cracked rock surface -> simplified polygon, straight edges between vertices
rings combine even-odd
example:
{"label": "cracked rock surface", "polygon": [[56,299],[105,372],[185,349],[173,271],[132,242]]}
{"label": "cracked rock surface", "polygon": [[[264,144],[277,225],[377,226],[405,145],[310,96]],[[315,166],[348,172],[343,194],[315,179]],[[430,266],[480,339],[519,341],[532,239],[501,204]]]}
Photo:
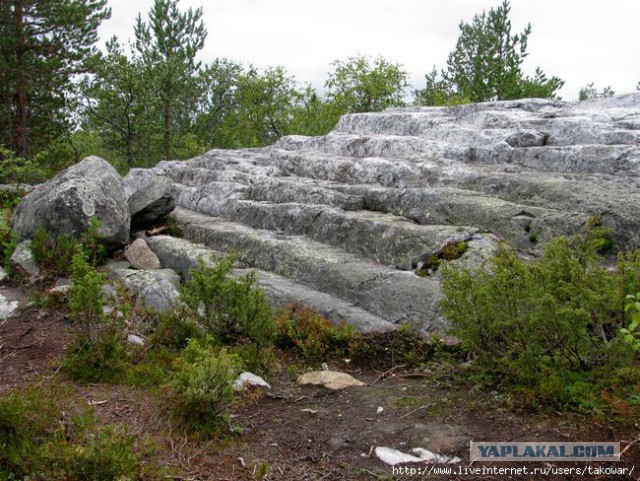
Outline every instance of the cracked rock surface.
{"label": "cracked rock surface", "polygon": [[164,266],[180,270],[205,252],[239,252],[241,263],[260,270],[263,281],[282,294],[282,281],[305,292],[299,295],[312,303],[317,293],[326,304],[345,308],[342,318],[357,325],[351,317],[355,311],[372,316],[364,323],[370,331],[379,319],[380,330],[407,320],[425,332],[446,330],[448,324],[439,311],[440,283],[438,272],[420,278],[420,268],[449,245],[466,245],[461,257],[449,262],[474,269],[495,251],[500,239],[514,244],[523,254],[534,255],[551,237],[576,233],[595,215],[611,230],[614,246],[622,251],[640,246],[640,92],[602,100],[574,103],[536,99],[440,107],[408,108],[344,116],[333,131],[322,137],[289,136],[264,149],[213,150],[188,161],[166,161],[144,173],[172,183],[171,191],[177,203],[176,217],[191,247],[160,239],[149,244],[157,255],[178,262]]}

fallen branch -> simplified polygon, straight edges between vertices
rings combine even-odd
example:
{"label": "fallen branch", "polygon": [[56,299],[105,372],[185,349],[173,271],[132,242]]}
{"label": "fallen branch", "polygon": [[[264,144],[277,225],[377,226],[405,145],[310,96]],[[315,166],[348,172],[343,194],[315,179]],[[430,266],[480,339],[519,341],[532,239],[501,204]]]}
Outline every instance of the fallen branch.
{"label": "fallen branch", "polygon": [[626,453],[632,446],[639,443],[640,441],[640,436],[637,437],[637,438],[629,442],[625,447],[620,453],[620,457]]}
{"label": "fallen branch", "polygon": [[380,374],[373,383],[374,384],[375,384],[388,376],[395,371],[402,368],[406,367],[406,364],[403,364],[395,366],[394,367]]}
{"label": "fallen branch", "polygon": [[431,404],[427,404],[417,408],[412,411],[401,416],[397,419],[401,419],[403,418],[411,415],[420,410],[428,408],[432,405]]}

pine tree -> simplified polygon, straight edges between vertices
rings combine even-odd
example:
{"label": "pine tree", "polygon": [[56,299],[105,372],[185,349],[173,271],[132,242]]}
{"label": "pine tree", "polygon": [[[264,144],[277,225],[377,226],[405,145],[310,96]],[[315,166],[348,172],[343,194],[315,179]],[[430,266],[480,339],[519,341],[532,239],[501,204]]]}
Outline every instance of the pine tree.
{"label": "pine tree", "polygon": [[0,125],[0,143],[5,144],[19,156],[24,157],[42,148],[67,128],[68,108],[73,76],[85,69],[85,61],[96,53],[97,28],[103,20],[111,16],[106,0],[0,0],[0,103],[3,113]]}
{"label": "pine tree", "polygon": [[455,48],[449,55],[446,69],[441,72],[442,80],[436,80],[438,74],[434,71],[426,77],[427,85],[424,90],[416,92],[416,103],[424,105],[432,105],[440,102],[450,104],[465,101],[478,102],[494,100],[506,100],[532,97],[553,98],[565,82],[557,77],[548,78],[541,69],[537,68],[533,77],[525,76],[522,70],[522,64],[527,55],[527,44],[532,25],[528,24],[521,33],[513,34],[509,16],[511,8],[508,1],[504,0],[500,6],[475,16],[471,23],[461,22],[459,27],[461,32]]}
{"label": "pine tree", "polygon": [[171,159],[172,140],[173,134],[176,129],[176,120],[182,114],[176,111],[181,106],[181,95],[188,93],[196,79],[194,75],[200,68],[200,62],[195,61],[197,52],[203,48],[207,32],[201,19],[203,12],[201,7],[194,11],[190,8],[184,13],[178,9],[179,0],[156,0],[149,14],[149,23],[145,23],[139,14],[135,28],[136,48],[140,53],[147,68],[153,72],[152,78],[156,79],[159,107],[163,120],[163,142],[164,158]]}

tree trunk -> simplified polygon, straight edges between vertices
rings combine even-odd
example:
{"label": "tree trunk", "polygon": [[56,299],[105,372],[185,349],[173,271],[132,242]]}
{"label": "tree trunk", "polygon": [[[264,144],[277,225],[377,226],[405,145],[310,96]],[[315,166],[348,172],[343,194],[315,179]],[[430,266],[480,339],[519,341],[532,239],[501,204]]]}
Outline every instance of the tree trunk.
{"label": "tree trunk", "polygon": [[170,85],[167,85],[165,89],[164,108],[164,154],[165,160],[171,160],[171,127],[172,121],[171,90]]}
{"label": "tree trunk", "polygon": [[16,143],[15,148],[17,156],[22,157],[26,157],[28,153],[28,127],[27,122],[28,118],[27,111],[26,77],[25,75],[24,54],[26,50],[26,36],[24,30],[24,6],[22,0],[18,0],[15,4],[15,19],[16,35],[18,40],[16,48],[16,59],[18,74],[16,89]]}

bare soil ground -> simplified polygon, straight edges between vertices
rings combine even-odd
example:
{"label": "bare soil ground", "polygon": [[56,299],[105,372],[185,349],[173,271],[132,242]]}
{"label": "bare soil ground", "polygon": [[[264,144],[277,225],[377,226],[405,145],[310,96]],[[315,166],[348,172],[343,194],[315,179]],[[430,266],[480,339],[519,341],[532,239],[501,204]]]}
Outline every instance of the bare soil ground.
{"label": "bare soil ground", "polygon": [[[480,392],[454,378],[453,373],[440,370],[418,372],[389,368],[388,372],[343,364],[329,367],[349,373],[368,385],[339,391],[330,391],[320,387],[300,387],[295,380],[300,371],[286,366],[270,381],[272,389],[266,392],[250,392],[232,409],[231,432],[213,439],[197,439],[181,434],[172,423],[161,389],[105,384],[73,387],[70,404],[92,406],[101,423],[124,425],[132,435],[154,439],[154,450],[147,462],[168,466],[175,480],[380,480],[424,478],[439,480],[547,479],[640,480],[640,451],[638,418],[629,413],[624,417],[607,414],[588,416],[574,414],[517,412],[518,401],[494,393]],[[469,466],[469,445],[471,441],[619,441],[624,452],[620,463],[552,463],[556,467],[575,468],[612,466],[633,469],[631,475],[580,475],[573,473],[559,476],[480,474],[465,474],[464,469]],[[73,337],[65,320],[65,313],[28,307],[0,325],[0,396],[19,386],[42,382],[69,383],[57,370],[66,345]],[[422,475],[394,474],[392,469],[377,458],[373,450],[380,445],[407,452],[419,446],[437,453],[460,457],[463,463],[453,466],[450,474],[427,474],[429,469]],[[24,288],[4,285],[2,292],[6,297],[28,303],[29,293]],[[543,463],[494,463],[495,467],[550,467]],[[471,467],[479,468],[484,465],[475,463]]]}

